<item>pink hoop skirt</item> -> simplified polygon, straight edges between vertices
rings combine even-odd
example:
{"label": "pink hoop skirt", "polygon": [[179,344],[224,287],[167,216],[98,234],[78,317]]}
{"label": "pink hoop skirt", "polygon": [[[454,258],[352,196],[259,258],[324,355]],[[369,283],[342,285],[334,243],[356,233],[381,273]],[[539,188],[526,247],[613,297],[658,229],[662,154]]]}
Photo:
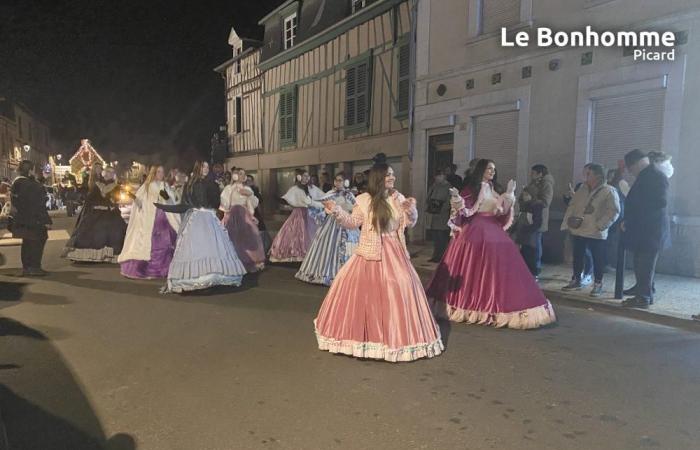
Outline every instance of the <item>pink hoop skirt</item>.
{"label": "pink hoop skirt", "polygon": [[527,267],[514,243],[503,229],[497,217],[478,213],[450,243],[446,252],[426,290],[436,315],[453,321],[523,329],[537,328],[555,322],[556,316],[550,303],[545,297]]}
{"label": "pink hoop skirt", "polygon": [[401,243],[397,238],[384,235],[382,239],[382,261],[370,261],[354,254],[338,273],[322,305],[314,324],[319,348],[334,353],[340,353],[362,358],[382,359],[390,362],[407,361],[438,356],[444,349],[438,327],[433,317],[421,283]]}
{"label": "pink hoop skirt", "polygon": [[269,258],[271,262],[302,262],[311,245],[318,226],[310,215],[307,208],[299,207],[301,208],[294,208],[274,239],[270,251]]}
{"label": "pink hoop skirt", "polygon": [[265,254],[261,237],[259,232],[258,227],[249,211],[243,205],[234,205],[229,212],[225,214],[222,221],[232,242],[238,256],[245,267],[247,272],[250,273],[263,269],[265,264]]}

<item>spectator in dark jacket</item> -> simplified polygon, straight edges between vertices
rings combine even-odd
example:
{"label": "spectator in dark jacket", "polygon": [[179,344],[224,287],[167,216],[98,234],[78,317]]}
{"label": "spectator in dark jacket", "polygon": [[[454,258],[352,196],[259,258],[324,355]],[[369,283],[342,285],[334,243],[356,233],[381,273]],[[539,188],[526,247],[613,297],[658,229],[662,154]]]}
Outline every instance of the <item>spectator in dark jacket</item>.
{"label": "spectator in dark jacket", "polygon": [[609,228],[606,243],[607,248],[606,257],[606,264],[612,268],[616,267],[617,261],[617,254],[620,238],[620,225],[624,218],[625,193],[621,187],[622,177],[622,169],[608,169],[607,176],[608,184],[616,189],[620,203],[620,215],[616,222]]}
{"label": "spectator in dark jacket", "polygon": [[653,286],[656,264],[660,252],[670,246],[670,219],[667,212],[669,183],[668,177],[655,164],[651,164],[646,154],[636,148],[625,156],[625,165],[635,179],[626,200],[625,218],[621,224],[622,236],[625,247],[635,255],[633,260],[636,282],[635,286],[626,292],[635,296],[623,301],[623,306],[642,308],[646,308],[653,303]]}
{"label": "spectator in dark jacket", "polygon": [[443,172],[447,181],[451,186],[460,192],[464,184],[462,177],[456,174],[457,167],[455,164],[451,164],[444,168]]}
{"label": "spectator in dark jacket", "polygon": [[537,278],[540,274],[541,268],[539,261],[541,254],[538,249],[541,248],[541,230],[544,220],[544,215],[545,203],[532,197],[528,191],[524,191],[520,197],[520,213],[516,227],[516,233],[515,237],[516,243],[520,245],[521,254],[531,273]]}
{"label": "spectator in dark jacket", "polygon": [[431,232],[434,244],[433,254],[430,260],[432,262],[438,262],[442,259],[450,239],[450,230],[448,223],[450,216],[450,191],[451,185],[446,179],[442,170],[438,170],[435,175],[434,183],[430,187],[427,198],[428,202],[427,208],[428,222],[427,227]]}
{"label": "spectator in dark jacket", "polygon": [[11,190],[12,214],[11,230],[13,237],[22,239],[21,256],[24,276],[42,276],[47,274],[40,268],[45,244],[48,238],[47,230],[52,222],[46,209],[47,195],[43,186],[34,179],[34,163],[26,160],[20,163],[18,171],[20,175],[13,183]]}
{"label": "spectator in dark jacket", "polygon": [[[534,274],[538,276],[542,266],[543,241],[543,233],[548,232],[550,206],[554,195],[554,178],[548,171],[547,167],[542,164],[536,164],[531,167],[530,177],[531,181],[524,189],[523,194],[528,193],[532,201],[538,201],[542,203],[542,220],[539,229],[534,232],[532,237],[535,241],[535,261],[538,272]],[[527,202],[521,194],[520,202],[521,206]]]}

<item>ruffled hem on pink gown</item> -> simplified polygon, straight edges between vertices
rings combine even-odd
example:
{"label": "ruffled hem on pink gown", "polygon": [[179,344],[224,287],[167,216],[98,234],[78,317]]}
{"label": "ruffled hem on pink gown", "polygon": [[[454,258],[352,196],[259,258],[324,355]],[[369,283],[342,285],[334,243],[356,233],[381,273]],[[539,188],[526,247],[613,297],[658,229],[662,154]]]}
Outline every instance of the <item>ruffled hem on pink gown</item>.
{"label": "ruffled hem on pink gown", "polygon": [[522,259],[517,247],[504,231],[496,216],[476,215],[459,235],[451,241],[446,252],[426,290],[436,315],[454,321],[522,329],[536,328],[555,322],[556,318],[552,305],[545,297]]}
{"label": "ruffled hem on pink gown", "polygon": [[382,261],[369,261],[354,254],[338,273],[322,305],[314,325],[319,348],[334,353],[340,353],[362,358],[380,359],[392,362],[407,361],[438,356],[444,349],[438,327],[432,314],[420,281],[399,239],[386,236],[382,238]]}
{"label": "ruffled hem on pink gown", "polygon": [[280,263],[287,262],[302,262],[304,259],[312,243],[315,234],[317,230],[317,225],[309,214],[307,208],[293,208],[293,211],[281,227],[272,244],[269,256],[270,262]]}

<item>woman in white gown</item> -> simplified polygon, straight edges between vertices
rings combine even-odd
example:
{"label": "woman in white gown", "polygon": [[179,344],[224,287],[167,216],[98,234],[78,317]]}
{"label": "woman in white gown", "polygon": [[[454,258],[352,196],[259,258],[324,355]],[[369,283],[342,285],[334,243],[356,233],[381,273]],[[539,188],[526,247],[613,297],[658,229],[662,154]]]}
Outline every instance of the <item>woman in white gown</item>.
{"label": "woman in white gown", "polygon": [[220,210],[224,212],[223,223],[238,255],[248,272],[263,270],[265,262],[265,254],[263,244],[254,215],[254,211],[259,202],[252,189],[244,184],[246,180],[246,173],[242,168],[232,173],[231,183],[225,187],[221,195],[221,201]]}
{"label": "woman in white gown", "polygon": [[179,223],[179,218],[175,215],[168,213],[156,208],[155,204],[175,204],[175,194],[169,186],[164,181],[164,167],[155,165],[151,167],[145,182],[136,192],[130,216],[124,245],[121,253],[118,258],[121,268],[121,274],[126,277],[140,279],[150,279],[167,278],[168,268],[173,256]]}

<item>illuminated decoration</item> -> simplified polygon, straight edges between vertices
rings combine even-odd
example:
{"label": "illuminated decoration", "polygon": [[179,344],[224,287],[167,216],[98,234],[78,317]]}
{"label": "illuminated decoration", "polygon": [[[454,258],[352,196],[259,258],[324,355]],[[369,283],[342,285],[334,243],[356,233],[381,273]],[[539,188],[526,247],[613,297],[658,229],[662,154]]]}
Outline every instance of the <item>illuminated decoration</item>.
{"label": "illuminated decoration", "polygon": [[75,174],[79,173],[84,169],[88,169],[96,162],[106,165],[105,161],[90,143],[89,139],[81,139],[81,145],[74,155],[70,158],[69,163],[71,167],[71,171]]}
{"label": "illuminated decoration", "polygon": [[25,152],[29,152],[31,150],[31,146],[27,144],[26,143],[23,147],[23,149]]}

